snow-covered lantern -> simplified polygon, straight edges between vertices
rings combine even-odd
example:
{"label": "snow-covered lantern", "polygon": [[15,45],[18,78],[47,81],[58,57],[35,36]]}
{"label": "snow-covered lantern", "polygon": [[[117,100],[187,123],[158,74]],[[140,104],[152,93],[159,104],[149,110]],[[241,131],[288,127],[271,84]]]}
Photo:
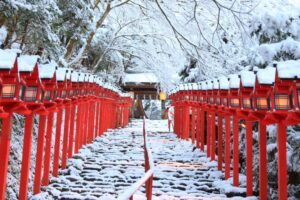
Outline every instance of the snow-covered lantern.
{"label": "snow-covered lantern", "polygon": [[231,108],[237,109],[235,108],[240,108],[240,101],[239,94],[240,80],[239,76],[236,74],[232,74],[234,75],[230,75],[229,80],[229,95],[230,99],[229,106]]}
{"label": "snow-covered lantern", "polygon": [[207,104],[207,85],[205,81],[202,81],[201,84],[201,95],[200,99],[201,103],[205,104],[206,102]]}
{"label": "snow-covered lantern", "polygon": [[213,94],[215,101],[213,102],[217,105],[220,105],[221,104],[220,91],[219,81],[218,79],[214,79],[213,82]]}
{"label": "snow-covered lantern", "polygon": [[254,98],[254,103],[253,105],[255,110],[266,111],[270,110],[270,103],[272,91],[275,80],[275,68],[273,67],[268,67],[264,69],[258,70],[255,83]]}
{"label": "snow-covered lantern", "polygon": [[57,84],[58,87],[56,93],[55,98],[59,98],[64,99],[67,97],[67,91],[68,87],[66,75],[66,69],[64,68],[56,68],[56,72]]}
{"label": "snow-covered lantern", "polygon": [[47,63],[49,64],[45,64],[39,65],[39,77],[41,80],[44,86],[44,97],[43,102],[51,102],[53,101],[55,97],[55,93],[57,89],[56,75],[55,70],[56,66],[55,63]]}
{"label": "snow-covered lantern", "polygon": [[69,96],[72,98],[77,98],[75,97],[79,96],[80,91],[79,86],[79,81],[78,83],[79,77],[79,73],[75,71],[72,71],[71,76],[72,88],[70,90]]}
{"label": "snow-covered lantern", "polygon": [[255,84],[255,79],[256,77],[253,71],[242,71],[240,75],[241,75],[240,87],[239,94],[241,98],[241,108],[245,110],[249,110],[253,108],[253,91]]}
{"label": "snow-covered lantern", "polygon": [[219,92],[221,100],[221,105],[227,107],[228,105],[228,96],[229,86],[229,82],[228,78],[223,76],[224,77],[219,78],[219,82],[220,92]]}
{"label": "snow-covered lantern", "polygon": [[207,103],[210,104],[214,104],[213,88],[213,82],[211,80],[207,80],[209,81],[206,81],[207,89]]}

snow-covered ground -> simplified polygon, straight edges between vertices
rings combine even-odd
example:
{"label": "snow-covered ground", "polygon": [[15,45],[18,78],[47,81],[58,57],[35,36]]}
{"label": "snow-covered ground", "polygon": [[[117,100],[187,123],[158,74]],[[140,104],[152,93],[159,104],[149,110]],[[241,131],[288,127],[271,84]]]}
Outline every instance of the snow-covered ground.
{"label": "snow-covered ground", "polygon": [[[60,171],[60,176],[57,178],[52,178],[49,186],[43,188],[43,192],[30,198],[35,200],[44,199],[101,199],[105,200],[114,199],[133,183],[143,176],[144,172],[143,163],[144,163],[143,148],[142,125],[142,120],[133,120],[128,127],[122,129],[112,130],[99,137],[91,144],[85,146],[79,153],[69,160],[67,169]],[[153,188],[153,199],[160,200],[194,200],[199,199],[203,200],[208,199],[220,200],[227,199],[227,196],[236,196],[230,199],[244,199],[241,195],[245,195],[245,177],[241,176],[240,180],[243,187],[237,188],[230,185],[233,180],[223,181],[223,173],[217,170],[217,163],[206,158],[206,154],[201,152],[192,145],[190,141],[183,141],[176,138],[175,134],[167,132],[167,120],[147,120],[146,127],[151,149],[153,153],[155,168]],[[135,199],[145,199],[143,193],[144,187],[135,195]],[[257,199],[255,197],[245,199]]]}

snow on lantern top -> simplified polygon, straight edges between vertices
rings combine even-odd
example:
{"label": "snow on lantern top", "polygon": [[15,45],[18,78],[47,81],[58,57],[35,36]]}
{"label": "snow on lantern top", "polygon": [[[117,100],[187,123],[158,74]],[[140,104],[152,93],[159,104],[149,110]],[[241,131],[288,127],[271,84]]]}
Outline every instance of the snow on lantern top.
{"label": "snow on lantern top", "polygon": [[241,77],[241,82],[243,87],[253,88],[255,85],[255,79],[256,77],[253,71],[243,71],[240,73]]}
{"label": "snow on lantern top", "polygon": [[71,73],[71,78],[72,82],[78,82],[79,74],[78,72],[73,71],[72,75]]}
{"label": "snow on lantern top", "polygon": [[289,60],[287,61],[278,62],[276,63],[277,65],[278,77],[281,79],[299,79],[300,77],[300,60]]}
{"label": "snow on lantern top", "polygon": [[211,80],[207,80],[209,81],[206,81],[207,90],[212,90],[213,88],[213,82]]}
{"label": "snow on lantern top", "polygon": [[239,89],[240,85],[240,79],[238,75],[239,74],[233,74],[229,76],[229,83],[230,89]]}
{"label": "snow on lantern top", "polygon": [[65,81],[66,75],[66,68],[60,68],[60,67],[56,69],[57,82],[58,81]]}
{"label": "snow on lantern top", "polygon": [[201,81],[201,89],[203,90],[207,90],[207,84],[204,80],[202,83]]}
{"label": "snow on lantern top", "polygon": [[229,81],[227,77],[223,76],[224,77],[219,78],[219,83],[221,91],[222,90],[228,90],[229,88]]}
{"label": "snow on lantern top", "polygon": [[18,66],[19,72],[32,72],[34,68],[38,61],[39,57],[40,56],[30,55],[21,55],[18,59]]}
{"label": "snow on lantern top", "polygon": [[46,64],[39,64],[39,75],[40,79],[52,79],[54,75],[57,65],[55,62],[51,61],[50,63]]}
{"label": "snow on lantern top", "polygon": [[276,69],[273,67],[272,67],[269,66],[264,69],[259,69],[257,73],[257,75],[258,83],[264,85],[273,85],[275,81],[275,75]]}
{"label": "snow on lantern top", "polygon": [[198,90],[198,86],[197,83],[192,83],[192,89],[194,90]]}
{"label": "snow on lantern top", "polygon": [[218,90],[220,87],[220,85],[218,79],[214,79],[213,82],[213,89],[214,89]]}
{"label": "snow on lantern top", "polygon": [[5,69],[9,70],[13,68],[15,61],[16,61],[17,53],[21,53],[20,52],[19,50],[7,49],[9,50],[1,50],[0,48],[0,69]]}

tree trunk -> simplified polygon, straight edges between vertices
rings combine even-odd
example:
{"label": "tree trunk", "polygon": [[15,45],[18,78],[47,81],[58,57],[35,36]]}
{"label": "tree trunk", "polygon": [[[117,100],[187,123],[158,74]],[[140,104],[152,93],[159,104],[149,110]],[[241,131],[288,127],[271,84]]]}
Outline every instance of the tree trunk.
{"label": "tree trunk", "polygon": [[15,15],[10,19],[12,20],[10,25],[9,23],[7,27],[8,28],[8,32],[6,37],[3,43],[3,45],[5,49],[7,48],[11,48],[11,42],[13,41],[11,41],[13,37],[13,35],[15,32],[17,24],[17,15]]}
{"label": "tree trunk", "polygon": [[26,19],[25,24],[23,35],[21,40],[20,49],[23,50],[24,43],[26,38],[27,33],[29,24],[29,20],[27,20]]}
{"label": "tree trunk", "polygon": [[77,42],[78,41],[73,38],[71,38],[68,44],[66,50],[67,48],[67,51],[64,56],[64,60],[65,58],[66,60],[70,58],[72,54],[74,48]]}

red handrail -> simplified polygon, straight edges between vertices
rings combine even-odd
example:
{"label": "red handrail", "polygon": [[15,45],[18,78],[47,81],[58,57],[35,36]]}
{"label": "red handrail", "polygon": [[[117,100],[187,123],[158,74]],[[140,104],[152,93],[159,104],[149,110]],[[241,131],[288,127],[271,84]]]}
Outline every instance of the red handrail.
{"label": "red handrail", "polygon": [[145,167],[145,174],[141,179],[136,182],[122,194],[118,197],[118,200],[129,200],[127,199],[133,200],[133,196],[136,191],[145,184],[146,184],[146,194],[147,200],[151,200],[152,198],[152,188],[153,180],[154,168],[154,164],[151,151],[149,150],[148,145],[147,134],[145,126],[145,118],[144,116],[143,123],[143,127],[144,147]]}

